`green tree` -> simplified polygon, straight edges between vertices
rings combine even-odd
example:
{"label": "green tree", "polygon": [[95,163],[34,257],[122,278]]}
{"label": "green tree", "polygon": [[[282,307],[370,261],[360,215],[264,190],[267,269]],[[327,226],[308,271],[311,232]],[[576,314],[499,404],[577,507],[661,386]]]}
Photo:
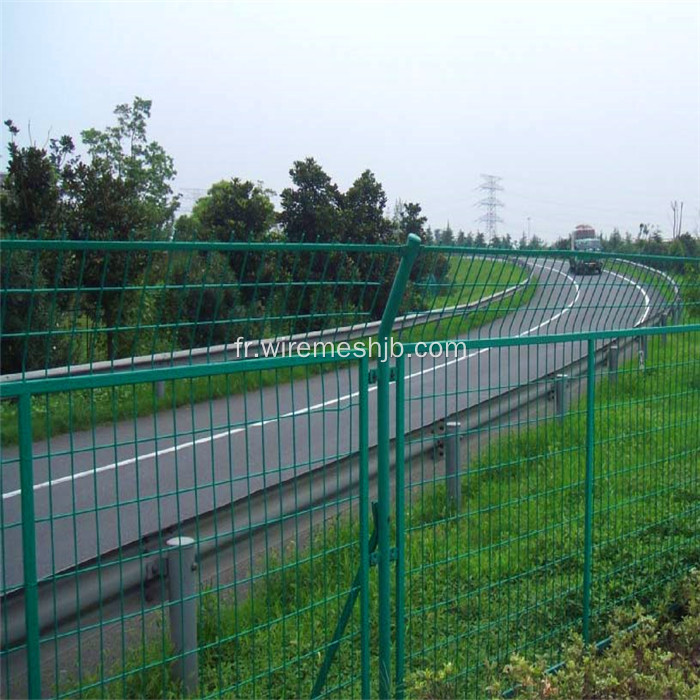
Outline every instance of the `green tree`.
{"label": "green tree", "polygon": [[422,210],[421,204],[408,202],[403,204],[399,216],[399,223],[400,229],[403,235],[403,241],[411,233],[418,235],[422,239],[424,243],[432,243],[427,234],[425,226],[427,218],[421,214]]}
{"label": "green tree", "polygon": [[[173,160],[157,142],[147,140],[147,124],[151,114],[152,101],[135,97],[132,104],[122,104],[115,107],[116,124],[101,131],[93,128],[83,131],[81,135],[91,160],[91,176],[96,180],[104,179],[107,184],[104,191],[109,193],[112,183],[119,183],[122,187],[113,189],[115,197],[129,195],[128,207],[132,210],[128,223],[143,228],[154,229],[160,233],[172,224],[179,201],[178,197],[173,195],[171,184],[176,174]],[[89,198],[83,202],[83,215],[89,212],[90,205],[94,203]],[[120,221],[115,219],[111,228],[118,229]]]}
{"label": "green tree", "polygon": [[7,234],[23,236],[52,222],[57,214],[60,195],[56,170],[46,150],[31,146],[23,148],[19,147],[14,139],[20,131],[10,119],[4,122],[11,134],[11,140],[8,145],[9,157],[7,172],[2,185],[2,215],[0,219],[3,235]]}
{"label": "green tree", "polygon": [[200,198],[195,204],[190,217],[195,229],[179,224],[183,234],[188,227],[192,233],[186,235],[194,235],[195,230],[197,239],[224,242],[245,241],[260,242],[267,238],[275,222],[275,212],[270,197],[273,193],[250,181],[234,178],[213,184],[205,197]]}
{"label": "green tree", "polygon": [[532,250],[542,250],[547,247],[545,241],[533,233],[528,243],[528,248]]}
{"label": "green tree", "polygon": [[344,234],[342,207],[343,196],[337,186],[312,157],[301,161],[296,161],[290,171],[293,187],[285,188],[281,194],[282,211],[280,219],[289,241],[296,242],[302,241],[311,242],[339,242],[343,240]]}
{"label": "green tree", "polygon": [[[120,105],[115,109],[116,123],[102,131],[91,129],[81,132],[89,157],[84,160],[75,155],[73,140],[67,136],[51,141],[49,151],[31,145],[22,149],[14,142],[18,131],[11,121],[7,122],[12,138],[7,176],[3,185],[3,231],[17,229],[17,235],[37,237],[63,237],[103,241],[120,240],[141,240],[169,235],[178,200],[172,193],[171,182],[175,174],[172,160],[160,145],[146,137],[152,102],[136,97],[132,105]],[[47,282],[61,286],[80,284],[86,291],[80,295],[80,308],[73,308],[79,295],[59,295],[53,302],[54,323],[70,322],[86,314],[93,316],[92,323],[106,330],[108,357],[128,352],[133,345],[133,336],[121,344],[119,328],[138,313],[139,294],[134,290],[147,266],[154,262],[146,252],[117,253],[101,250],[77,255],[42,256],[39,271]]]}
{"label": "green tree", "polygon": [[[263,332],[262,324],[250,318],[260,319],[272,307],[275,288],[268,284],[274,278],[274,259],[259,253],[210,253],[199,253],[185,264],[181,260],[172,272],[177,283],[167,291],[165,305],[179,316],[186,315],[189,325],[187,330],[178,330],[179,346],[205,345],[228,342],[239,335],[251,338]],[[176,223],[175,239],[180,240],[204,240],[218,242],[261,242],[269,239],[275,222],[275,212],[270,197],[273,193],[261,185],[235,177],[212,184],[206,195],[195,203],[191,215],[179,217]],[[232,323],[236,319],[240,320],[239,324]]]}
{"label": "green tree", "polygon": [[549,246],[553,250],[570,250],[571,246],[570,238],[567,236],[561,236]]}
{"label": "green tree", "polygon": [[[171,183],[176,173],[172,159],[157,142],[148,140],[147,124],[151,114],[151,101],[136,97],[131,105],[122,103],[115,108],[116,124],[103,130],[87,129],[80,134],[88,150],[89,162],[70,163],[61,174],[70,205],[66,223],[70,237],[105,241],[162,239],[170,234],[178,199],[172,192]],[[133,345],[133,336],[121,334],[120,329],[138,311],[139,297],[136,287],[147,266],[154,264],[148,253],[140,251],[117,253],[92,251],[85,254],[68,273],[73,277],[81,275],[83,286],[97,290],[84,294],[98,323],[106,328],[107,354],[110,359],[128,353]]]}
{"label": "green tree", "polygon": [[455,240],[454,233],[450,226],[448,221],[446,228],[442,231],[440,239],[440,244],[444,246],[452,246],[455,244]]}
{"label": "green tree", "polygon": [[345,217],[345,237],[347,242],[358,243],[389,243],[392,234],[391,223],[385,215],[387,199],[384,189],[370,170],[365,170],[355,181],[343,198],[342,204]]}
{"label": "green tree", "polygon": [[[30,304],[26,295],[7,293],[9,289],[31,289],[44,288],[60,279],[63,270],[60,258],[53,253],[43,252],[8,251],[2,257],[0,291],[2,314],[0,332],[0,360],[3,373],[41,368],[49,364],[63,364],[66,358],[66,343],[52,337],[52,329],[60,312],[48,294],[35,293]],[[32,144],[22,147],[15,142],[20,130],[9,119],[5,123],[10,132],[8,167],[0,191],[0,205],[2,212],[0,219],[1,235],[22,238],[55,238],[60,227],[63,206],[61,173],[66,157],[73,152],[73,141],[67,136],[51,141],[48,150]]]}

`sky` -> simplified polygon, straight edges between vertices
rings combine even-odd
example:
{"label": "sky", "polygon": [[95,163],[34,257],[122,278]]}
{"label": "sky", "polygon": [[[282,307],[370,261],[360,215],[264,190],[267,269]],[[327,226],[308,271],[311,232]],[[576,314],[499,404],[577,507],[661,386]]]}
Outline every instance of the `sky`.
{"label": "sky", "polygon": [[289,171],[294,161],[313,156],[344,191],[364,169],[372,170],[385,189],[391,206],[398,199],[420,203],[432,227],[478,230],[481,174],[502,177],[499,233],[519,237],[525,230],[551,241],[582,222],[608,233],[615,227],[635,233],[643,221],[671,235],[671,201],[683,202],[683,230],[697,231],[700,224],[700,4],[696,2],[331,2],[10,2],[2,0],[1,113],[23,129],[19,137],[41,144],[53,137],[113,123],[113,108],[138,96],[154,101],[148,133],[175,159],[177,188],[188,200],[222,178],[239,177],[261,182],[278,193],[290,184]]}

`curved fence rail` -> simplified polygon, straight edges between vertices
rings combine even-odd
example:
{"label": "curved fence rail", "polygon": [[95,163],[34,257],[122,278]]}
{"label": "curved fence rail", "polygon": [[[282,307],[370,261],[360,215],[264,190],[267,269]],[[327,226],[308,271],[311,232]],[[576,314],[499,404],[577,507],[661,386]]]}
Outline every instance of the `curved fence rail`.
{"label": "curved fence rail", "polygon": [[[661,584],[700,560],[697,544],[700,438],[700,288],[698,259],[602,256],[602,275],[571,275],[565,252],[487,251],[419,246],[356,246],[228,244],[115,244],[102,251],[90,243],[2,241],[2,300],[3,366],[18,371],[0,381],[2,646],[0,693],[6,696],[157,696],[186,693],[203,696],[400,696],[430,670],[455,695],[484,693],[484,660],[495,668],[513,651],[542,653],[555,664],[561,641],[572,629],[598,640],[614,607],[640,596],[652,599]],[[237,356],[213,356],[215,334]],[[132,360],[137,346],[150,351],[142,365]],[[239,332],[250,348],[235,346]]]}

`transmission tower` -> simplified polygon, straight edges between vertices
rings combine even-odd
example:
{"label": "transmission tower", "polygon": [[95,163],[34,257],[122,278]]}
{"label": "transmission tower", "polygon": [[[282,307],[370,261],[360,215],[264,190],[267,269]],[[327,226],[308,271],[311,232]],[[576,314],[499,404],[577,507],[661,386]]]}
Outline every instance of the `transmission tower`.
{"label": "transmission tower", "polygon": [[489,242],[496,236],[498,222],[503,223],[503,220],[498,216],[497,209],[505,205],[497,198],[496,193],[504,189],[500,183],[502,178],[496,176],[481,174],[482,182],[478,189],[486,193],[485,197],[478,201],[477,205],[486,210],[484,214],[475,221],[485,224],[485,232]]}

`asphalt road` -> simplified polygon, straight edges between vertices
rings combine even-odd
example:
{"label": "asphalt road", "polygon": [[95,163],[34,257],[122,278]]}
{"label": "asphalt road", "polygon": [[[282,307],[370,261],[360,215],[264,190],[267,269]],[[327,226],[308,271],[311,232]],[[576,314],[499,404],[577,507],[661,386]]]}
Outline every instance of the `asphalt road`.
{"label": "asphalt road", "polygon": [[[358,367],[330,368],[328,372],[302,380],[198,404],[38,442],[34,444],[34,468],[38,571],[40,579],[199,515],[358,451]],[[460,356],[407,358],[405,425],[411,431],[549,373],[586,354],[585,343],[483,349]],[[539,286],[528,306],[475,331],[472,336],[535,335],[628,327],[643,323],[663,301],[656,293],[633,280],[608,271],[599,276],[569,276],[568,266],[558,261],[541,260],[535,272],[548,282]],[[0,522],[2,526],[0,562],[4,563],[0,584],[5,592],[22,584],[21,515],[16,447],[2,453]],[[369,387],[369,446],[376,444],[376,386]]]}

